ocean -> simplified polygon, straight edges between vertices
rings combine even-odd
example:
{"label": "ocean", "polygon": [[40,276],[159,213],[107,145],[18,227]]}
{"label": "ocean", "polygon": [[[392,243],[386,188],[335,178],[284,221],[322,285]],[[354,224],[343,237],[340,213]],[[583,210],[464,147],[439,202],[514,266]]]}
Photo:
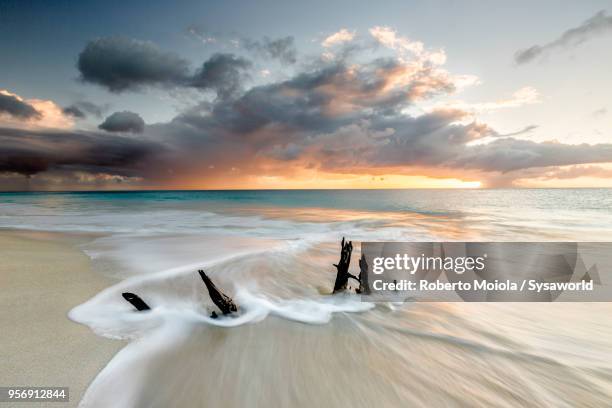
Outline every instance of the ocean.
{"label": "ocean", "polygon": [[[98,375],[81,401],[83,406],[117,407],[268,406],[340,407],[401,406],[595,407],[609,406],[612,399],[612,306],[605,303],[498,304],[492,303],[366,303],[356,294],[331,295],[342,236],[356,243],[351,270],[355,271],[360,241],[612,241],[612,189],[517,189],[509,190],[323,190],[0,193],[0,228],[44,230],[91,235],[91,239],[81,249],[91,258],[96,271],[119,281],[69,312],[69,318],[90,328],[97,335],[129,342]],[[232,296],[242,309],[239,317],[210,319],[212,304],[196,270],[204,269],[220,288]],[[153,307],[149,313],[135,313],[120,295],[127,291],[137,293]]]}

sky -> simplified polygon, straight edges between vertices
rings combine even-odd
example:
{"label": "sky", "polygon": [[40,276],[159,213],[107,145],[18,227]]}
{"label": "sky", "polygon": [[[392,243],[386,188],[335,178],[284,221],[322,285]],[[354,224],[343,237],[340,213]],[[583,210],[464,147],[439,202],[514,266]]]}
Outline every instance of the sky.
{"label": "sky", "polygon": [[369,188],[612,187],[612,106],[610,101],[612,62],[612,1],[550,1],[528,2],[464,1],[282,1],[134,1],[112,4],[106,1],[0,1],[0,190]]}

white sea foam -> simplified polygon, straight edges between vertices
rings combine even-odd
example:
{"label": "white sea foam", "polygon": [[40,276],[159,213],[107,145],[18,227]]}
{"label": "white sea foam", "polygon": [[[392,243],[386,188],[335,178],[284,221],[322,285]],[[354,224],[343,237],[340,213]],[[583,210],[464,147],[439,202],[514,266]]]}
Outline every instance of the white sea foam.
{"label": "white sea foam", "polygon": [[[181,320],[187,323],[204,324],[222,327],[233,327],[247,323],[257,322],[271,315],[298,322],[313,324],[323,324],[329,322],[334,312],[361,312],[373,308],[372,304],[360,301],[359,295],[344,294],[335,296],[323,295],[285,299],[258,291],[257,282],[239,282],[231,285],[234,299],[241,309],[236,316],[213,319],[206,307],[210,302],[205,299],[205,287],[195,272],[198,268],[212,268],[234,262],[239,262],[240,256],[231,256],[221,262],[206,264],[196,264],[174,268],[153,274],[140,275],[129,278],[101,292],[90,300],[72,310],[69,315],[71,319],[87,325],[97,334],[113,338],[131,338],[138,337],[170,320]],[[133,292],[143,295],[147,302],[153,306],[152,310],[144,313],[135,313],[131,305],[127,304],[121,297],[122,292]],[[242,262],[243,267],[249,262]],[[251,253],[251,261],[255,253]]]}
{"label": "white sea foam", "polygon": [[[217,330],[234,330],[246,325],[258,324],[271,315],[293,324],[323,325],[330,322],[334,314],[364,312],[373,308],[373,304],[360,301],[360,296],[353,294],[321,295],[310,289],[305,290],[308,295],[294,293],[288,297],[273,294],[277,288],[288,286],[281,282],[286,271],[278,271],[281,275],[269,274],[260,277],[257,267],[263,260],[272,268],[278,268],[281,261],[298,254],[293,247],[255,250],[247,255],[233,256],[207,264],[189,265],[159,272],[132,276],[103,291],[88,301],[74,308],[68,315],[72,320],[87,325],[98,335],[130,341],[97,376],[88,389],[79,406],[101,407],[106,406],[125,407],[158,405],[164,406],[163,398],[172,398],[173,391],[166,392],[167,381],[161,376],[151,375],[151,368],[159,365],[191,341],[194,332]],[[204,285],[196,272],[196,268],[205,268],[220,286],[229,291],[239,306],[236,316],[221,316],[215,319],[210,317],[211,303]],[[138,292],[152,307],[151,311],[137,312],[120,295],[125,291]],[[178,370],[193,374],[194,378],[205,373],[196,365],[184,363]],[[163,382],[155,393],[154,401],[145,403],[141,400],[151,394],[143,390],[154,385]],[[272,277],[272,284],[261,288],[258,277],[264,282]],[[171,378],[181,378],[180,374],[174,373]],[[183,402],[178,405],[192,404]]]}

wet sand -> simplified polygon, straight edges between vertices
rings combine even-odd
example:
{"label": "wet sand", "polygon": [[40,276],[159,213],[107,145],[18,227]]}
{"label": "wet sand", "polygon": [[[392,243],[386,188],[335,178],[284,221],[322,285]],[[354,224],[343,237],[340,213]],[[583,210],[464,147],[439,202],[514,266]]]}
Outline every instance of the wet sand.
{"label": "wet sand", "polygon": [[[9,329],[1,333],[2,347],[1,384],[70,386],[71,404],[16,404],[12,406],[76,406],[79,402],[88,407],[305,407],[489,407],[605,407],[612,399],[612,329],[609,303],[427,303],[381,304],[360,313],[337,312],[325,319],[330,300],[337,306],[364,306],[360,301],[320,295],[334,277],[330,265],[337,260],[337,242],[296,250],[294,245],[218,261],[204,267],[216,281],[251,317],[235,327],[220,327],[228,321],[208,319],[210,300],[194,267],[156,273],[159,263],[151,254],[176,255],[187,264],[186,254],[199,253],[197,244],[211,251],[209,239],[184,237],[195,245],[186,251],[182,240],[138,237],[136,247],[127,246],[131,237],[87,245],[88,253],[101,246],[119,245],[133,262],[140,259],[144,272],[127,273],[125,280],[117,284],[100,273],[99,257],[93,264],[76,246],[89,240],[87,236],[25,232],[0,232],[0,275],[3,291],[1,302],[3,321]],[[148,313],[137,313],[120,297],[123,290],[140,294],[154,308]],[[130,343],[105,339],[102,335],[130,339]],[[89,327],[68,321],[66,314],[72,309],[71,316]],[[120,263],[103,270],[124,270]],[[246,282],[240,288],[231,282]]]}
{"label": "wet sand", "polygon": [[[0,331],[0,339],[2,346],[2,363],[0,367],[0,378],[3,386],[66,386],[70,388],[70,403],[33,403],[38,407],[51,406],[56,407],[77,406],[85,390],[96,375],[125,343],[96,336],[91,330],[68,319],[67,314],[70,309],[90,298],[105,287],[112,285],[114,281],[92,271],[89,259],[77,246],[87,241],[90,237],[55,233],[0,230],[0,278],[2,289],[0,300],[0,311],[3,327]],[[25,407],[27,403],[1,403],[2,407],[14,406]]]}

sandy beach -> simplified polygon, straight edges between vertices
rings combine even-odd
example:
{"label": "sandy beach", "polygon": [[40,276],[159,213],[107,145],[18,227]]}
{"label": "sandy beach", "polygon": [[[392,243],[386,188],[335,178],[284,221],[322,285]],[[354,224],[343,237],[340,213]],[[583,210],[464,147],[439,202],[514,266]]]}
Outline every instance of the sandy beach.
{"label": "sandy beach", "polygon": [[[422,212],[415,216],[380,205],[397,206],[398,194],[409,204],[423,198],[424,192],[388,192],[387,204],[358,202],[366,195],[363,191],[335,193],[353,207],[342,209],[332,207],[321,192],[276,192],[277,205],[253,205],[269,199],[268,192],[194,192],[74,193],[6,195],[0,213],[1,306],[6,330],[2,331],[1,385],[70,386],[70,404],[12,404],[19,406],[152,407],[393,407],[607,407],[612,399],[612,328],[610,303],[486,303],[364,302],[355,292],[329,296],[336,274],[340,241],[344,235],[356,244],[351,269],[355,274],[362,241],[430,242],[455,236],[455,230],[485,242],[524,238],[532,240],[608,237],[611,224],[609,192],[597,193],[606,205],[595,211],[564,191],[514,192],[503,200],[491,192],[456,192],[455,203],[488,202],[485,207],[460,216],[447,209],[443,214]],[[215,306],[197,270],[204,269],[210,279],[240,307],[237,316],[210,318]],[[121,296],[125,291],[138,294],[152,309],[140,314]],[[317,219],[310,207],[299,206],[310,199],[331,207]],[[432,208],[450,193],[429,192],[429,198],[417,207]],[[547,213],[524,199],[534,193],[551,208]],[[554,214],[571,205],[569,221],[562,225]],[[504,209],[521,204],[521,219]],[[366,201],[383,198],[383,192],[374,192]],[[374,210],[357,210],[370,205]]]}
{"label": "sandy beach", "polygon": [[[67,386],[70,390],[70,403],[35,403],[36,407],[51,406],[77,406],[88,385],[124,343],[97,336],[88,328],[69,320],[67,314],[70,309],[88,299],[107,286],[111,285],[113,281],[93,272],[88,257],[76,246],[87,241],[88,237],[41,232],[28,232],[1,230],[0,235],[0,274],[3,290],[0,299],[0,311],[4,328],[0,334],[3,355],[0,367],[0,377],[3,386]],[[29,405],[22,403],[3,403],[2,407],[12,405],[23,407]]]}

